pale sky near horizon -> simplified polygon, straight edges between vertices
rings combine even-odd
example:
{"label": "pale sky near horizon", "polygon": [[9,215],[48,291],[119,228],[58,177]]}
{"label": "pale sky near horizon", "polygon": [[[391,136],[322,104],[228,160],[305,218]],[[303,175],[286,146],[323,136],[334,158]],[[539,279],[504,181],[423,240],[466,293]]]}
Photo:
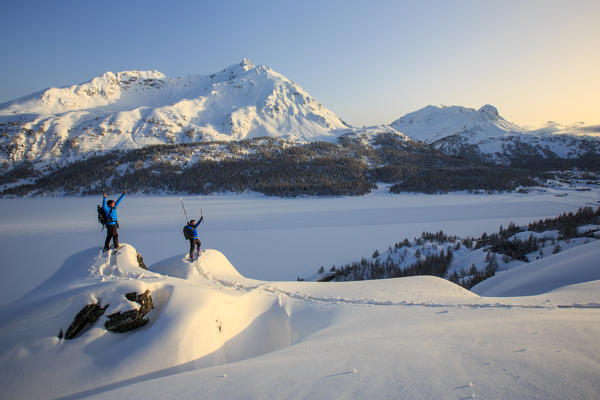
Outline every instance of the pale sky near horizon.
{"label": "pale sky near horizon", "polygon": [[463,0],[449,1],[328,0],[180,1],[131,0],[127,1],[29,0],[3,0],[0,9],[4,17],[0,29],[0,103],[53,86],[58,87],[83,82],[107,71],[156,69],[171,77],[213,73],[248,57],[256,64],[268,66],[297,83],[344,120],[356,126],[389,123],[405,114],[430,104],[460,105],[478,108],[485,104],[493,104],[505,118],[520,125],[539,124],[551,120],[567,124],[583,121],[588,125],[600,125],[600,0],[556,1],[552,0],[492,1]]}

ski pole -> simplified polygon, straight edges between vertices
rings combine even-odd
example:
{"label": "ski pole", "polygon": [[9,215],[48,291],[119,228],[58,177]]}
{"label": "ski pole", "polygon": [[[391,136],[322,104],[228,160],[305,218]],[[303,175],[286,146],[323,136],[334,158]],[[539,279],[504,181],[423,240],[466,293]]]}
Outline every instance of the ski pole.
{"label": "ski pole", "polygon": [[186,218],[186,223],[189,223],[189,219],[186,212],[183,202],[182,198],[180,198],[181,203],[183,211],[184,211],[184,214]]}

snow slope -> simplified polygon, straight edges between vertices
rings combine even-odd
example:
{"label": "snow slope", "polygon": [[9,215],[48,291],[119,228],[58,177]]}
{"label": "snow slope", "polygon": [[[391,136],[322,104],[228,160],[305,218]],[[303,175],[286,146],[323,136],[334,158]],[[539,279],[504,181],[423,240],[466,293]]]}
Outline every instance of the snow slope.
{"label": "snow slope", "polygon": [[596,280],[600,280],[600,264],[597,259],[600,254],[600,240],[594,242],[575,247],[550,256],[545,259],[522,265],[507,271],[502,271],[473,287],[472,291],[481,295],[490,296],[524,296],[540,294],[567,285]]}
{"label": "snow slope", "polygon": [[196,75],[183,78],[169,78],[157,71],[125,71],[116,73],[108,72],[85,83],[61,88],[52,88],[0,105],[0,160],[13,161],[65,158],[70,159],[97,151],[138,148],[147,145],[169,143],[184,143],[201,140],[236,140],[264,136],[282,137],[303,141],[334,138],[339,131],[347,130],[348,126],[332,112],[320,104],[299,86],[270,68],[255,65],[245,58],[242,62],[210,75]]}
{"label": "snow slope", "polygon": [[[478,398],[561,399],[596,398],[599,392],[600,355],[596,341],[600,331],[600,312],[595,308],[576,308],[585,305],[596,307],[600,302],[599,280],[534,297],[506,298],[484,298],[440,278],[420,277],[348,283],[269,282],[244,279],[220,252],[206,249],[198,260],[190,263],[184,255],[169,258],[143,270],[137,267],[136,250],[125,244],[118,253],[103,254],[96,249],[87,249],[68,258],[53,277],[16,302],[0,310],[0,380],[5,398],[146,398],[150,399],[243,398],[370,398],[453,399]],[[104,317],[74,340],[57,339],[58,328],[65,330],[78,310],[93,299],[110,306],[106,313],[136,307],[122,296],[125,292],[151,290],[154,302],[149,324],[130,333],[114,334],[103,329]]]}

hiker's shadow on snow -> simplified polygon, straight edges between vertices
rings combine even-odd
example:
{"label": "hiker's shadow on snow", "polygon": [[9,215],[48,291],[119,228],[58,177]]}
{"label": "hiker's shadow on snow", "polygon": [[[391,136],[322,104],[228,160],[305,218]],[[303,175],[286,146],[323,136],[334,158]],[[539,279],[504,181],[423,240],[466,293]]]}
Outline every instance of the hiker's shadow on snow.
{"label": "hiker's shadow on snow", "polygon": [[[284,308],[276,302],[271,308],[259,316],[244,330],[234,337],[227,341],[215,351],[200,358],[186,363],[90,389],[59,398],[56,400],[72,400],[93,395],[149,380],[239,361],[269,353],[295,344],[314,333],[329,326],[334,317],[334,311],[317,311],[313,309],[302,309],[288,316]],[[101,340],[104,345],[114,344],[113,335],[106,335]],[[125,342],[131,340],[140,341],[135,336],[135,331],[124,334],[130,337]],[[110,361],[109,357],[103,357],[96,361],[107,366]],[[131,344],[124,344],[125,348]]]}

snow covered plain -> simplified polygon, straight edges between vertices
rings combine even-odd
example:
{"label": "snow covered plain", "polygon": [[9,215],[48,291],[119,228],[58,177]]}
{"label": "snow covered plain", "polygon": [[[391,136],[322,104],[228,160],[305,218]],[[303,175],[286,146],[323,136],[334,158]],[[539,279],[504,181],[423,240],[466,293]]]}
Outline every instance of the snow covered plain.
{"label": "snow covered plain", "polygon": [[[190,196],[183,198],[188,212],[198,219],[201,207],[206,221],[199,227],[203,248],[219,249],[243,276],[263,280],[294,280],[298,277],[312,278],[320,266],[340,265],[370,256],[375,249],[383,250],[405,238],[411,239],[425,231],[436,232],[443,229],[448,234],[464,236],[496,231],[500,225],[507,226],[509,222],[524,224],[536,219],[550,217],[588,205],[598,205],[600,190],[578,191],[574,188],[564,187],[541,192],[482,195],[455,193],[442,195],[409,194],[391,195],[383,189],[361,197],[281,199],[256,194],[236,195]],[[0,199],[0,248],[3,256],[0,265],[0,305],[16,299],[47,279],[67,258],[79,250],[102,245],[105,236],[96,220],[96,205],[101,202],[101,197],[65,198],[49,198]],[[184,253],[188,246],[181,233],[185,220],[179,198],[174,196],[145,197],[132,195],[126,197],[119,207],[121,241],[131,243],[143,256],[147,266],[172,255]]]}

